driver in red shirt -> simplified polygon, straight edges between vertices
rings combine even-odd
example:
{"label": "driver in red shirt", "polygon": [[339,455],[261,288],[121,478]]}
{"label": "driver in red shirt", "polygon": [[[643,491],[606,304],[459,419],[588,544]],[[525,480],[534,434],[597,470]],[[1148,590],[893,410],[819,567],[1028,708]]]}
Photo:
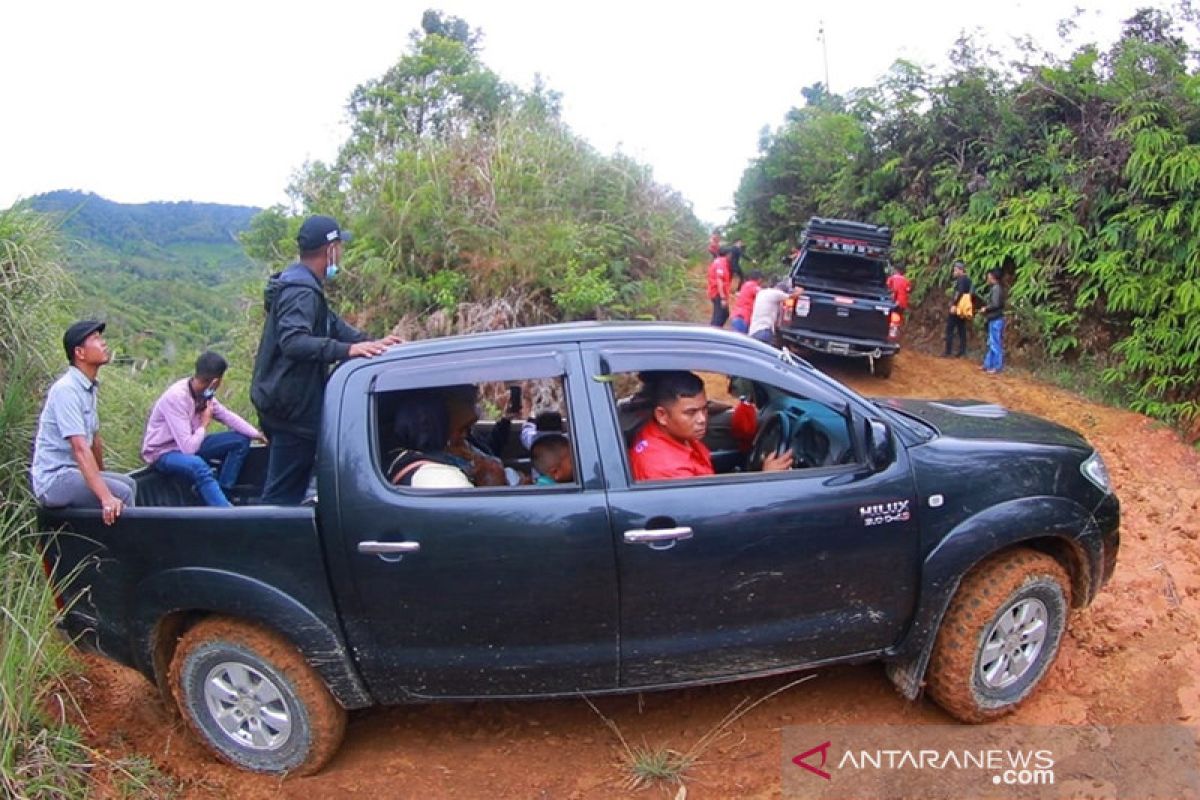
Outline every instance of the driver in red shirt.
{"label": "driver in red shirt", "polygon": [[[707,431],[707,399],[703,382],[694,373],[683,371],[644,373],[647,383],[643,390],[653,404],[653,414],[638,433],[630,452],[630,458],[634,479],[638,481],[708,476],[714,474],[710,451],[702,440]],[[790,469],[793,455],[789,451],[781,455],[771,454],[764,459],[762,471],[778,471]]]}

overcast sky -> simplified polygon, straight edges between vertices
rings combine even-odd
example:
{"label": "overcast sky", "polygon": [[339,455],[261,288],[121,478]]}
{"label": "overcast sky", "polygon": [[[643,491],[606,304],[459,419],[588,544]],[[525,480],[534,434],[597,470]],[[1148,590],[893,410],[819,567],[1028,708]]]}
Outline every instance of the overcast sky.
{"label": "overcast sky", "polygon": [[[494,0],[293,1],[286,4],[208,0],[204,3],[28,0],[6,3],[0,14],[0,95],[5,101],[0,133],[0,209],[20,198],[55,189],[81,189],[123,202],[190,200],[264,206],[284,201],[289,176],[307,160],[331,160],[345,135],[345,102],[355,85],[379,76],[401,56],[425,8],[438,8],[484,31],[483,61],[507,81],[529,87],[536,72],[563,95],[564,117],[575,131],[605,153],[619,149],[653,167],[657,179],[678,189],[706,222],[724,222],[741,173],[756,153],[759,130],[780,124],[786,110],[801,103],[800,88],[825,78],[817,30],[823,19],[827,35],[829,79],[834,92],[871,84],[899,57],[938,67],[960,31],[979,29],[997,46],[1026,33],[1048,47],[1056,41],[1055,22],[1071,13],[1078,0],[919,2],[860,0],[836,3],[742,0],[727,3],[602,0],[597,2]],[[1088,4],[1080,38],[1111,42],[1135,8],[1164,2],[1097,0]]]}

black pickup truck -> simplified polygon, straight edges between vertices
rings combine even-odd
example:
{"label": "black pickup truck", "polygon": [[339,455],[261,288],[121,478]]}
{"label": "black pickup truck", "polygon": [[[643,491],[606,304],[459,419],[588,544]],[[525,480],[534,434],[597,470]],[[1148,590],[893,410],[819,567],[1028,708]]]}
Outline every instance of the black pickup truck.
{"label": "black pickup truck", "polygon": [[785,301],[779,332],[784,344],[796,350],[808,350],[841,356],[868,358],[874,374],[885,378],[891,375],[894,357],[900,347],[899,336],[903,319],[888,288],[886,271],[892,239],[890,229],[853,221],[813,217],[801,235],[799,252],[792,264],[790,278],[793,287],[804,291]]}
{"label": "black pickup truck", "polygon": [[[339,746],[348,708],[442,699],[566,696],[674,688],[844,662],[882,659],[900,692],[914,700],[923,689],[959,720],[982,722],[1015,708],[1040,682],[1058,651],[1071,608],[1087,606],[1114,571],[1118,548],[1119,507],[1098,454],[1075,432],[1044,420],[971,401],[868,400],[791,355],[751,339],[705,326],[583,323],[416,342],[338,367],[328,383],[319,445],[317,501],[303,506],[185,507],[187,493],[156,474],[137,473],[140,503],[107,528],[96,509],[42,509],[40,519],[47,568],[65,610],[65,628],[78,644],[143,672],[218,756],[245,769],[298,775],[319,770]],[[393,485],[385,473],[396,445],[394,421],[405,398],[467,384],[478,388],[483,408],[501,408],[512,386],[561,416],[574,463],[573,481],[484,488],[415,488]],[[651,413],[639,388],[648,371],[692,370],[710,386],[707,433],[716,475],[639,483],[630,476],[629,447]],[[766,456],[791,448],[795,467],[783,472],[757,472]],[[508,467],[529,472],[529,459],[516,440],[501,450]],[[740,402],[753,405],[755,430],[738,432],[732,420],[747,417]]]}

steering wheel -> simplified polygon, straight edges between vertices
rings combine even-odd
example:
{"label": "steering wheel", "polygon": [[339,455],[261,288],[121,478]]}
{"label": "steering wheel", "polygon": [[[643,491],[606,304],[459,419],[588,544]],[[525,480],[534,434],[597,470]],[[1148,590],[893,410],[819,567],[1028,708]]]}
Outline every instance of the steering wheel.
{"label": "steering wheel", "polygon": [[793,468],[815,467],[824,464],[830,453],[830,438],[810,419],[802,417],[798,419],[791,415],[776,411],[771,413],[759,424],[759,429],[747,458],[747,471],[761,471],[766,457],[771,454],[780,454],[790,449],[793,456]]}
{"label": "steering wheel", "polygon": [[769,455],[778,454],[786,450],[790,442],[790,419],[785,415],[777,411],[770,413],[760,424],[747,459],[747,471],[761,471],[765,458]]}

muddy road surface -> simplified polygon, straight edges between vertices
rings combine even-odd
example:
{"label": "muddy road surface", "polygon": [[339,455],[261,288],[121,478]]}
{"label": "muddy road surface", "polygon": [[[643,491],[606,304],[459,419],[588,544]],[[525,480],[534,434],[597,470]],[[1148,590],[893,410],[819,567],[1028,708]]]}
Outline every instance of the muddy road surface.
{"label": "muddy road surface", "polygon": [[[137,673],[88,656],[85,676],[76,689],[90,743],[109,758],[146,756],[186,798],[451,798],[502,797],[539,798],[676,797],[677,787],[630,790],[618,740],[601,715],[614,723],[630,746],[687,751],[744,701],[758,699],[791,682],[796,676],[737,682],[709,688],[595,699],[595,710],[582,700],[478,703],[374,709],[352,714],[343,747],[322,773],[310,778],[283,780],[244,773],[215,761],[166,710],[151,686]],[[1099,406],[1017,374],[983,376],[976,363],[904,352],[890,381],[875,379],[859,364],[820,364],[865,394],[936,397],[972,397],[1047,417],[1082,431],[1104,455],[1123,506],[1122,545],[1115,577],[1091,607],[1074,613],[1057,663],[1034,698],[1007,720],[1015,724],[1200,723],[1200,458],[1172,432],[1139,415]],[[953,721],[928,700],[908,703],[895,693],[879,665],[827,669],[767,700],[721,731],[686,776],[688,798],[774,797],[780,794],[781,729],[791,724],[947,724]]]}

